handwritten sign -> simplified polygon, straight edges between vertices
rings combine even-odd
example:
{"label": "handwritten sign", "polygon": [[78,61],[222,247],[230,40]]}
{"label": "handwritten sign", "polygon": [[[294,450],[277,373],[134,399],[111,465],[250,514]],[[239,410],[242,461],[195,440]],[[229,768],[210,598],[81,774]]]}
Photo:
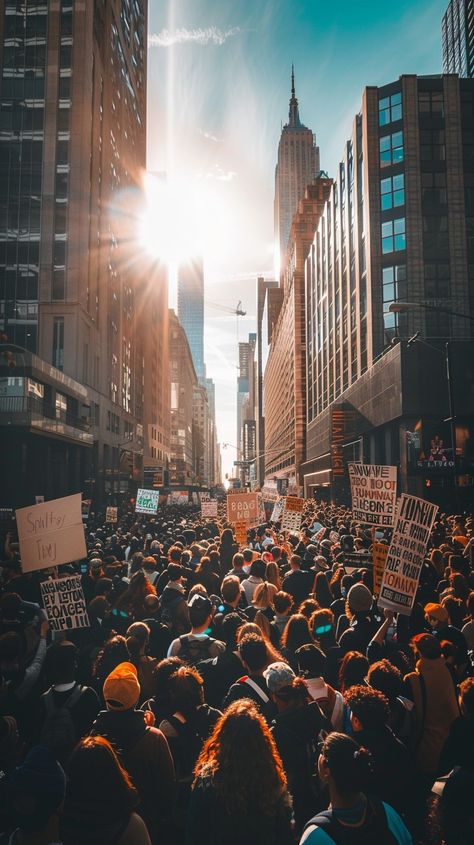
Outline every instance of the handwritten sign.
{"label": "handwritten sign", "polygon": [[428,542],[438,506],[427,501],[407,494],[402,494],[398,502],[394,527],[383,576],[378,605],[406,615],[410,615],[414,602]]}
{"label": "handwritten sign", "polygon": [[118,519],[118,507],[108,506],[106,509],[106,523],[116,523]]}
{"label": "handwritten sign", "polygon": [[275,522],[279,522],[281,518],[284,510],[285,500],[282,498],[274,504],[273,510],[269,521]]}
{"label": "handwritten sign", "polygon": [[372,525],[393,526],[395,517],[397,489],[397,466],[374,465],[355,463],[349,463],[348,467],[351,486],[352,502],[352,510],[354,519]]}
{"label": "handwritten sign", "polygon": [[159,490],[143,489],[141,488],[137,491],[135,512],[139,513],[152,515],[156,515],[158,509],[159,499]]}
{"label": "handwritten sign", "polygon": [[375,596],[379,596],[386,562],[389,548],[387,544],[378,542],[374,542],[372,546],[373,574],[373,591]]}
{"label": "handwritten sign", "polygon": [[239,545],[243,545],[247,543],[248,522],[244,521],[237,521],[235,524],[235,537],[236,541]]}
{"label": "handwritten sign", "polygon": [[300,528],[302,519],[302,512],[304,505],[304,499],[293,496],[287,496],[284,501],[285,503],[281,523],[281,530],[298,532]]}
{"label": "handwritten sign", "polygon": [[218,510],[217,506],[218,506],[217,500],[210,500],[206,501],[201,501],[201,514],[203,518],[208,517],[217,517]]}
{"label": "handwritten sign", "polygon": [[81,511],[81,493],[17,510],[16,515],[23,573],[55,566],[82,558],[87,555]]}
{"label": "handwritten sign", "polygon": [[257,524],[259,516],[259,502],[257,493],[233,493],[227,495],[227,518],[229,523],[246,522],[248,526]]}
{"label": "handwritten sign", "polygon": [[73,630],[73,629],[89,627],[90,625],[80,576],[68,576],[55,580],[48,580],[40,584],[43,603],[52,631],[58,631]]}

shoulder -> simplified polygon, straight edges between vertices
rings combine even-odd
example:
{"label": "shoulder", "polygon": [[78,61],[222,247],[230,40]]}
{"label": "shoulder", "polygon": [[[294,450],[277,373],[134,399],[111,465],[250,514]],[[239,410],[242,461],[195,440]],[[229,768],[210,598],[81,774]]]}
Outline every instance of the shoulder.
{"label": "shoulder", "polygon": [[310,824],[303,833],[299,845],[334,845],[334,840],[321,828],[315,825]]}
{"label": "shoulder", "polygon": [[383,803],[383,809],[384,807],[388,827],[390,831],[399,844],[400,845],[412,845],[412,838],[402,819],[396,810],[390,805],[384,802]]}
{"label": "shoulder", "polygon": [[151,845],[151,841],[149,835],[148,830],[142,818],[136,813],[132,811],[128,825],[118,841],[116,845]]}

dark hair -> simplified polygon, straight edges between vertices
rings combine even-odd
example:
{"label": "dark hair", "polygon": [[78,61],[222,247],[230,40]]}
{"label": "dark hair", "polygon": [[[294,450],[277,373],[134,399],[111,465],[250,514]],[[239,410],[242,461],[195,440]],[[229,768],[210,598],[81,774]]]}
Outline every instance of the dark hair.
{"label": "dark hair", "polygon": [[388,700],[384,694],[378,690],[361,685],[355,685],[345,692],[344,697],[346,703],[354,716],[360,720],[363,728],[378,729],[382,729],[387,723],[389,719],[390,713]]}
{"label": "dark hair", "polygon": [[314,612],[321,608],[320,607],[318,602],[315,598],[309,597],[305,599],[301,603],[298,609],[298,613],[302,614],[309,620]]}
{"label": "dark hair", "polygon": [[334,600],[334,597],[330,588],[326,575],[322,572],[318,572],[316,576],[314,590],[314,596],[321,608],[329,608]]}
{"label": "dark hair", "polygon": [[448,596],[442,600],[442,604],[448,613],[450,624],[459,629],[463,627],[466,610],[463,601],[459,598],[452,596]]}
{"label": "dark hair", "polygon": [[185,666],[181,666],[169,677],[169,689],[172,711],[177,711],[181,713],[188,719],[196,709],[204,703],[203,679],[199,673],[194,667]]}
{"label": "dark hair", "polygon": [[47,651],[45,661],[45,672],[48,679],[51,683],[68,683],[75,679],[77,667],[77,660],[78,650],[74,643],[67,641],[63,641],[51,644]]}
{"label": "dark hair", "polygon": [[342,659],[339,671],[339,688],[343,693],[352,686],[360,684],[365,680],[369,667],[369,661],[362,653],[355,651],[349,651]]}
{"label": "dark hair", "polygon": [[290,684],[282,687],[273,693],[274,695],[286,702],[301,705],[305,703],[309,700],[309,695],[307,686],[303,678],[299,677],[295,677]]}
{"label": "dark hair", "polygon": [[0,616],[5,620],[12,620],[17,619],[21,609],[21,598],[16,592],[6,592],[0,599]]}
{"label": "dark hair", "polygon": [[307,618],[302,614],[297,613],[291,616],[286,624],[281,637],[281,646],[295,652],[302,645],[308,644],[313,642]]}
{"label": "dark hair", "polygon": [[146,623],[142,622],[134,622],[128,629],[126,633],[126,642],[130,657],[131,662],[138,667],[141,649],[148,644],[150,633],[150,629]]}
{"label": "dark hair", "polygon": [[372,756],[368,750],[359,746],[355,740],[345,734],[333,732],[326,737],[321,750],[321,754],[326,762],[338,792],[342,795],[350,795],[366,788],[373,771],[373,761]]}
{"label": "dark hair", "polygon": [[295,653],[298,663],[298,669],[301,675],[306,678],[324,677],[327,661],[326,656],[323,651],[314,644],[306,644],[297,649]]}
{"label": "dark hair", "polygon": [[265,641],[256,634],[249,633],[245,635],[239,644],[239,652],[242,660],[246,665],[250,672],[261,671],[267,664],[267,650]]}
{"label": "dark hair", "polygon": [[225,643],[228,650],[235,650],[237,643],[237,632],[242,624],[242,619],[237,612],[232,612],[225,615],[218,630],[218,637]]}
{"label": "dark hair", "polygon": [[293,602],[293,597],[288,593],[281,590],[274,595],[273,602],[274,608],[277,613],[281,614],[285,613],[286,610],[291,609]]}
{"label": "dark hair", "polygon": [[229,547],[233,545],[235,541],[232,529],[228,527],[223,530],[221,535],[220,542],[221,547]]}
{"label": "dark hair", "polygon": [[129,654],[126,641],[124,637],[111,631],[111,636],[104,644],[98,654],[94,665],[93,672],[101,689],[107,676],[121,663],[129,661]]}
{"label": "dark hair", "polygon": [[264,579],[266,571],[266,563],[260,558],[253,561],[250,568],[250,575],[256,577]]}
{"label": "dark hair", "polygon": [[241,590],[240,583],[239,579],[235,576],[228,576],[222,581],[221,588],[221,594],[224,601],[231,602],[235,600],[240,594]]}
{"label": "dark hair", "polygon": [[371,687],[378,690],[384,694],[390,703],[394,703],[398,696],[402,695],[404,689],[401,671],[386,658],[372,664],[369,669],[368,676],[368,681]]}
{"label": "dark hair", "polygon": [[442,655],[441,645],[438,639],[432,635],[427,633],[422,633],[414,636],[411,641],[412,645],[414,646],[421,656],[429,660],[438,659]]}

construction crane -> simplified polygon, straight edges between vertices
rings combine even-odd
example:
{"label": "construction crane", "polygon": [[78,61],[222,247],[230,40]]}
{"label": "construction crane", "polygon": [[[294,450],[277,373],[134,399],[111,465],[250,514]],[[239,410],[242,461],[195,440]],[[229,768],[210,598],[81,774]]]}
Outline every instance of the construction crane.
{"label": "construction crane", "polygon": [[205,306],[218,310],[228,314],[232,314],[238,317],[247,315],[245,311],[242,306],[242,301],[238,301],[236,308],[231,308],[233,307],[223,305],[223,304],[210,301],[206,299],[205,302]]}

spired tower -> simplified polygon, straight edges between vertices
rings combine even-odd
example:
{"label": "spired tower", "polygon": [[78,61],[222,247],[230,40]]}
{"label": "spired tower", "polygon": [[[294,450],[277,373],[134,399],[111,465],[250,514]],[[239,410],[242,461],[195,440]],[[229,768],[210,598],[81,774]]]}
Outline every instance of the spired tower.
{"label": "spired tower", "polygon": [[316,137],[310,129],[303,125],[300,119],[298,103],[295,92],[294,68],[292,64],[291,85],[291,97],[289,103],[289,121],[283,126],[278,148],[278,157],[275,173],[274,224],[276,254],[279,259],[280,272],[284,269],[288,242],[293,217],[297,209],[299,200],[303,198],[306,187],[320,173],[320,156],[319,149],[316,145]]}

